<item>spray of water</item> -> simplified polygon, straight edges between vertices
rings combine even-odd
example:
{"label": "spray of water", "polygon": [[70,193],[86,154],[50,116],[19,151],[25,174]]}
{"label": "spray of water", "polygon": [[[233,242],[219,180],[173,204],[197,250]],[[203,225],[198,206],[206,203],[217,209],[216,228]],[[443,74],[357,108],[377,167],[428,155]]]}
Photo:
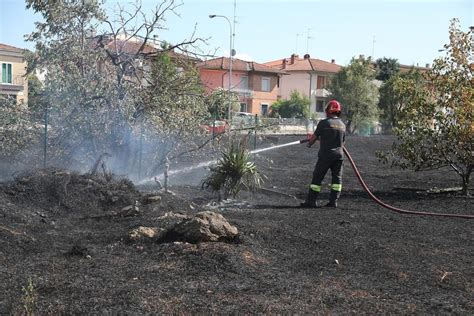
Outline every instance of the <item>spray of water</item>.
{"label": "spray of water", "polygon": [[[168,175],[170,176],[178,174],[186,173],[199,168],[206,167],[216,163],[218,159],[216,159],[204,162],[191,166],[179,169],[169,171]],[[276,149],[283,147],[299,144],[300,144],[300,140],[292,142],[283,144],[264,148],[253,150],[248,153],[253,154]],[[150,179],[145,179],[139,182],[139,184],[145,184],[154,180],[155,176]],[[163,178],[163,174],[155,177],[161,180]]]}
{"label": "spray of water", "polygon": [[300,140],[288,143],[275,146],[268,147],[266,148],[258,149],[251,151],[250,150],[250,154],[253,154],[262,152],[270,150],[273,150],[279,148],[293,145],[300,144]]}

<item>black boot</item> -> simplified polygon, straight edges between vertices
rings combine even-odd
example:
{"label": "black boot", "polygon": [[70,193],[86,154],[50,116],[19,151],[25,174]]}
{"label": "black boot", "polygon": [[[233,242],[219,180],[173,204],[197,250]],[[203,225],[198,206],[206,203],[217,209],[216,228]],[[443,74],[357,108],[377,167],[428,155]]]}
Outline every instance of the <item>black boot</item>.
{"label": "black boot", "polygon": [[308,192],[308,195],[305,201],[305,202],[300,203],[300,207],[305,208],[318,208],[320,207],[317,202],[318,192],[316,192],[310,188]]}
{"label": "black boot", "polygon": [[337,201],[340,195],[340,193],[339,191],[331,190],[330,195],[329,202],[324,206],[327,207],[331,207],[338,208]]}

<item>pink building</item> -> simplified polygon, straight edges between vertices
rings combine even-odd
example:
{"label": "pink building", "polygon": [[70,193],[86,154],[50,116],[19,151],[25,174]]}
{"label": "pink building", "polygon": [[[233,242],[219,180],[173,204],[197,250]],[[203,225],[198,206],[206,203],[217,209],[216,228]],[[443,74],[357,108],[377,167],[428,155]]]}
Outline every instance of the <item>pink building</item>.
{"label": "pink building", "polygon": [[334,60],[328,62],[318,59],[310,58],[309,54],[304,55],[304,58],[300,58],[294,54],[290,57],[264,63],[266,65],[275,69],[285,71],[286,75],[281,77],[280,84],[281,97],[285,99],[289,98],[292,91],[296,90],[301,94],[309,97],[311,101],[310,108],[310,114],[315,113],[316,117],[324,117],[324,107],[329,98],[329,92],[326,88],[330,79],[333,75],[341,70],[341,66],[336,64]]}
{"label": "pink building", "polygon": [[[252,113],[265,116],[270,112],[271,106],[280,97],[280,90],[279,86],[281,78],[285,71],[254,62],[250,62],[237,59],[233,59],[232,64],[232,91],[236,93],[239,97],[240,107],[239,111]],[[200,71],[201,80],[206,88],[207,92],[213,91],[218,88],[228,89],[229,81],[229,58],[221,57],[196,64]]]}

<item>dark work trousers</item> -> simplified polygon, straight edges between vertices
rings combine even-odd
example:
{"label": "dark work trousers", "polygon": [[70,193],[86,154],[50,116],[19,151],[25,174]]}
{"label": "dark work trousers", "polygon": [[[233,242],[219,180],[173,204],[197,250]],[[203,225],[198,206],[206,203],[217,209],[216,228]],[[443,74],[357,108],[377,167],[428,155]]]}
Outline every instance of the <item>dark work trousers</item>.
{"label": "dark work trousers", "polygon": [[342,188],[342,180],[343,164],[343,160],[328,160],[318,159],[318,160],[314,169],[312,181],[310,187],[308,198],[307,200],[311,202],[315,201],[321,190],[321,185],[324,178],[328,170],[330,169],[332,174],[330,200],[332,202],[336,202],[340,195]]}

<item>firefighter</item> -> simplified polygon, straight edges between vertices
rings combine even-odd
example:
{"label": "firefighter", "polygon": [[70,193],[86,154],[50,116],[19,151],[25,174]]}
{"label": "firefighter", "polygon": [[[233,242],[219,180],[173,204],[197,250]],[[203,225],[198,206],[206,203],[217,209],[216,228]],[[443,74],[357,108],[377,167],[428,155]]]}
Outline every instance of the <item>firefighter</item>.
{"label": "firefighter", "polygon": [[320,146],[318,154],[318,159],[314,169],[313,176],[305,203],[301,203],[301,207],[312,208],[317,208],[322,207],[316,202],[321,189],[322,182],[329,168],[332,175],[331,188],[329,202],[324,206],[337,208],[337,202],[341,192],[342,186],[343,158],[343,146],[345,139],[345,133],[346,127],[340,118],[341,110],[341,104],[336,100],[332,100],[327,103],[325,110],[327,118],[319,122],[315,131],[307,143],[307,147],[311,147],[316,141],[320,140]]}

